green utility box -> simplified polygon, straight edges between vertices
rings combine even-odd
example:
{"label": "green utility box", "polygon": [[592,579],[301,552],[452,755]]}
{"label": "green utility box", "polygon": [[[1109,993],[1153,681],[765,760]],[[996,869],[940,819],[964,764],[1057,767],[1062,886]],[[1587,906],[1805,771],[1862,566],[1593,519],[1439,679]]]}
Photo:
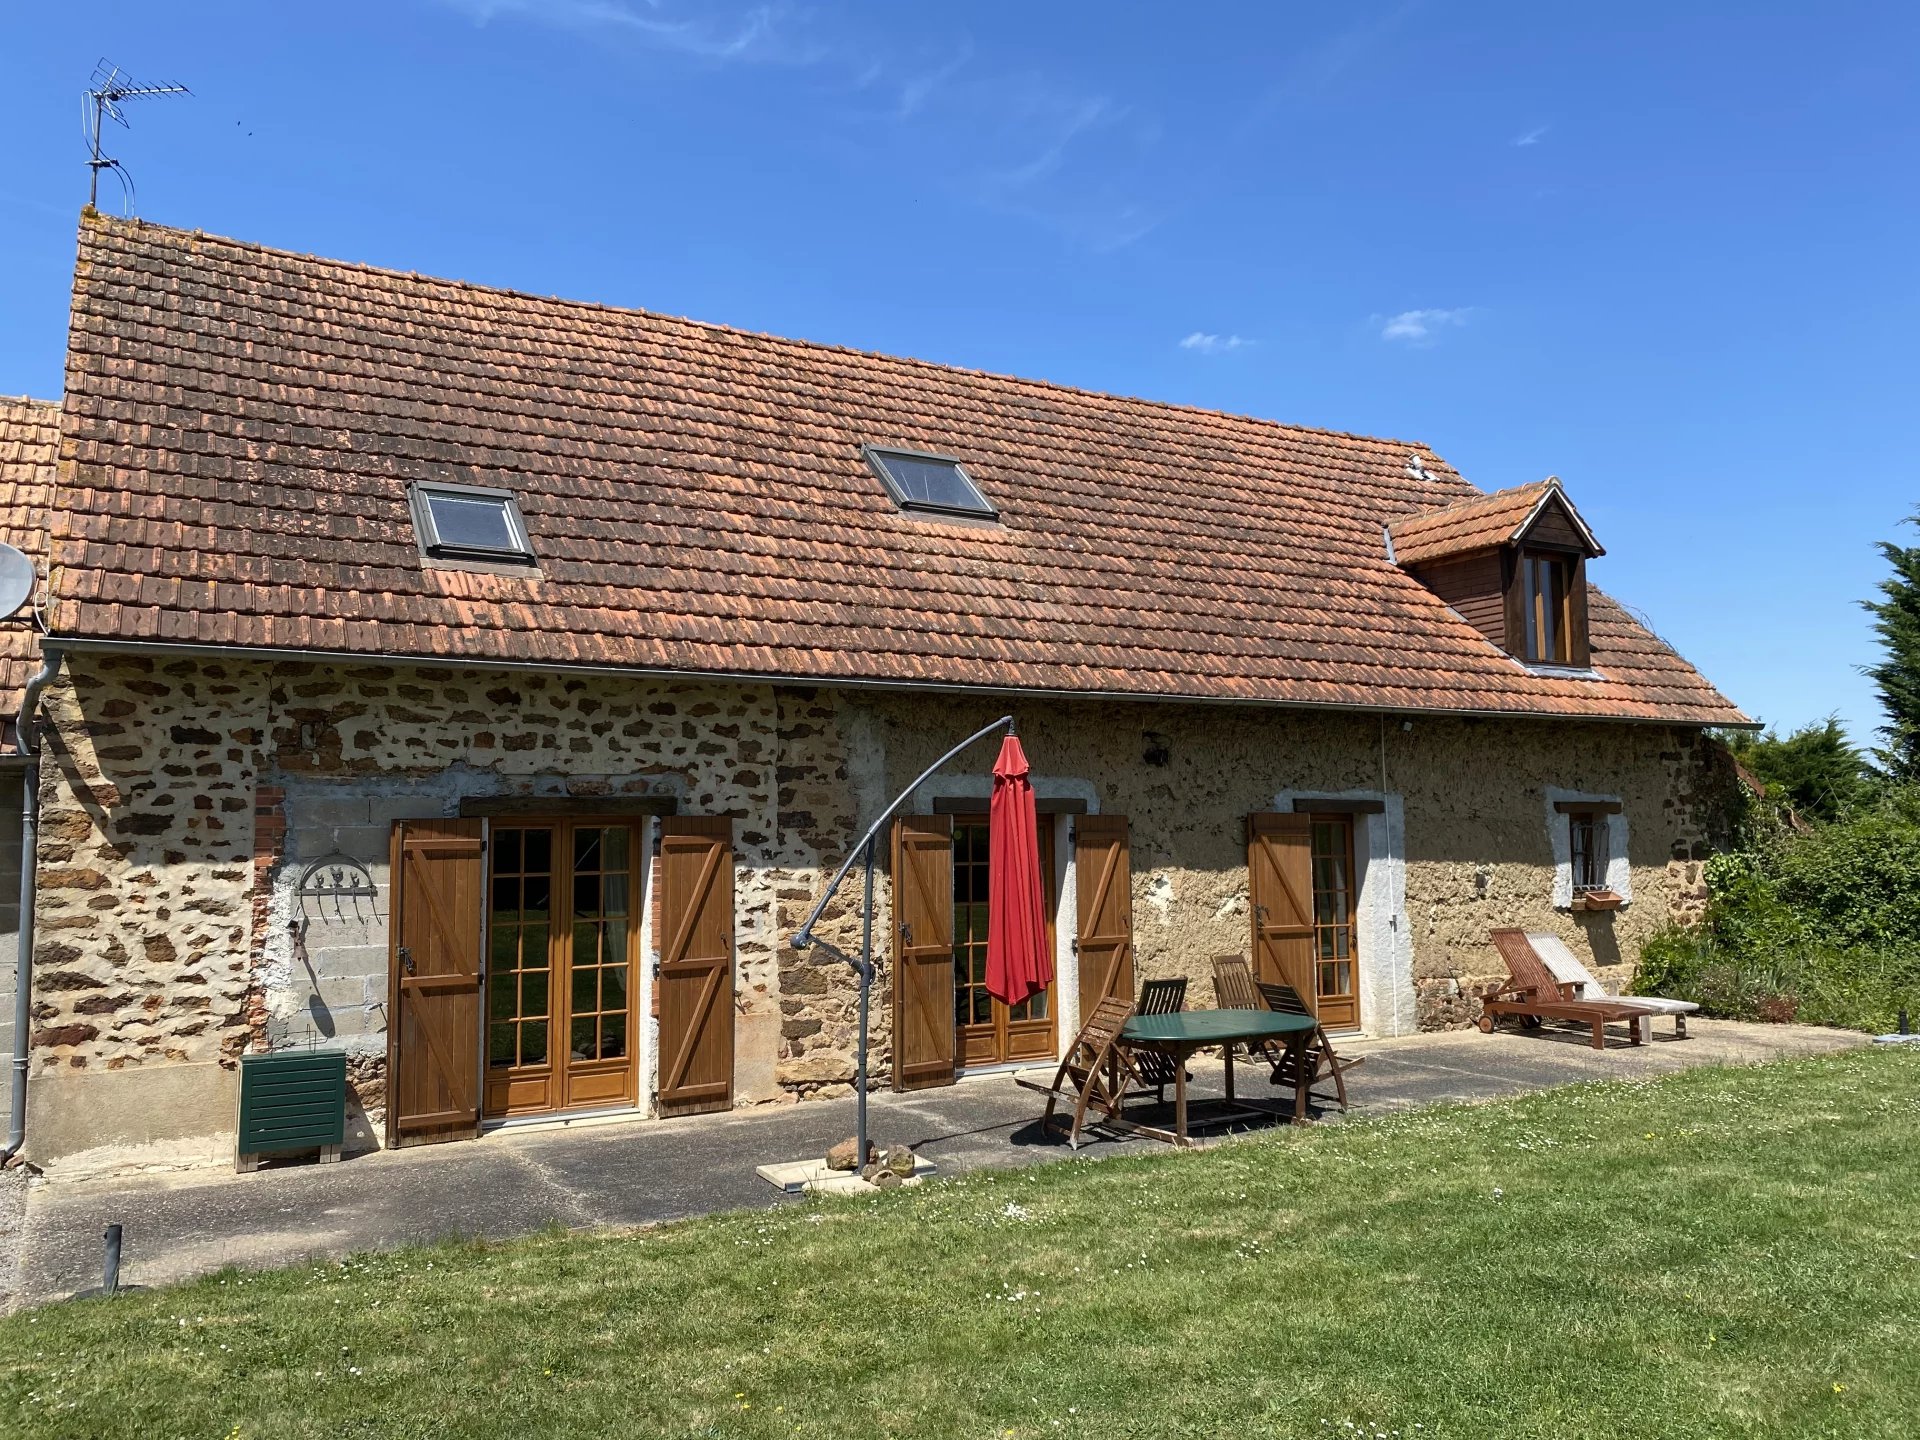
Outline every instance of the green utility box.
{"label": "green utility box", "polygon": [[312,1050],[244,1055],[241,1059],[240,1091],[236,1169],[241,1172],[253,1171],[264,1154],[318,1148],[321,1163],[338,1161],[345,1137],[346,1059],[344,1052]]}

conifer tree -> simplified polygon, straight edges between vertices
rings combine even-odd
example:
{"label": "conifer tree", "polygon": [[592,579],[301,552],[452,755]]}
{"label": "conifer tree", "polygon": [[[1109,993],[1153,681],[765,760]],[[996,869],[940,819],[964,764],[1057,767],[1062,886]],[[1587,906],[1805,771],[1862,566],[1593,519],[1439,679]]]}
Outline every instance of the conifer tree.
{"label": "conifer tree", "polygon": [[[1875,617],[1874,629],[1885,654],[1883,660],[1865,669],[1874,684],[1888,722],[1878,730],[1885,743],[1876,755],[1888,776],[1903,783],[1920,780],[1920,547],[1903,547],[1888,541],[1877,546],[1894,572],[1879,585],[1881,599],[1862,602]],[[1920,514],[1908,520],[1908,524],[1920,524]]]}

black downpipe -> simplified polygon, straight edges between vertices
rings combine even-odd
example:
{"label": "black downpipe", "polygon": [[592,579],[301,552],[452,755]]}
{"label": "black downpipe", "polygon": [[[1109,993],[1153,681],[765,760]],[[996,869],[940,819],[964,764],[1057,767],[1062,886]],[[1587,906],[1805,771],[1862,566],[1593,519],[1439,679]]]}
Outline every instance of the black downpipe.
{"label": "black downpipe", "polygon": [[6,1143],[0,1149],[0,1164],[12,1159],[24,1145],[31,1028],[31,991],[37,883],[37,827],[40,771],[37,715],[42,691],[57,672],[61,659],[61,651],[48,646],[43,653],[43,667],[27,681],[16,726],[18,752],[29,756],[23,779],[22,838],[13,1035],[10,1071],[10,1118]]}

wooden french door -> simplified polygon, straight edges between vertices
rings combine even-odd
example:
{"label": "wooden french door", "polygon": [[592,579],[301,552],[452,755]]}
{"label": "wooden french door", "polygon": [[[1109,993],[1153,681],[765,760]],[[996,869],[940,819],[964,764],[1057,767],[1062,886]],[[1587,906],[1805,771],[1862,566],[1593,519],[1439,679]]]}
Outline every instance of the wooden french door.
{"label": "wooden french door", "polygon": [[1125,816],[1102,814],[1076,817],[1073,830],[1078,922],[1075,944],[1079,968],[1079,1012],[1082,1025],[1104,998],[1118,997],[1131,1002],[1134,996],[1129,826]]}
{"label": "wooden french door", "polygon": [[500,1117],[637,1103],[637,984],[643,822],[595,818],[494,822],[489,836],[487,1011],[485,1035],[485,1114]]}
{"label": "wooden french door", "polygon": [[478,1068],[474,1062],[473,1039],[479,1023],[484,869],[482,820],[449,819],[399,822],[392,831],[387,1134],[391,1146],[470,1138],[477,1130],[480,1104]]}
{"label": "wooden french door", "polygon": [[[988,939],[990,853],[987,815],[955,815],[952,829],[953,1005],[960,1066],[975,1067],[1030,1060],[1051,1060],[1058,1051],[1053,985],[1011,1008],[985,988]],[[1055,943],[1054,918],[1055,905],[1053,827],[1044,816],[1037,829],[1047,943],[1050,954]]]}
{"label": "wooden french door", "polygon": [[1315,814],[1311,834],[1315,975],[1318,1017],[1324,1028],[1353,1030],[1360,1025],[1355,911],[1354,820],[1350,814]]}
{"label": "wooden french door", "polygon": [[662,1116],[724,1111],[731,1106],[734,1059],[734,915],[732,821],[726,817],[674,817],[661,821],[660,961],[657,1000],[661,1052],[658,1103]]}
{"label": "wooden french door", "polygon": [[892,1053],[894,1089],[902,1091],[950,1085],[956,1077],[956,1034],[952,993],[954,970],[952,816],[901,816],[894,825],[892,862],[893,958]]}
{"label": "wooden french door", "polygon": [[1253,967],[1257,980],[1289,984],[1313,1010],[1324,1027],[1344,1029],[1360,1025],[1357,971],[1356,900],[1353,816],[1341,813],[1292,814],[1265,813],[1249,816],[1249,884],[1252,913]]}
{"label": "wooden french door", "polygon": [[1256,980],[1290,985],[1310,1007],[1316,1001],[1311,850],[1312,816],[1292,813],[1257,813],[1248,817],[1248,856],[1253,965]]}

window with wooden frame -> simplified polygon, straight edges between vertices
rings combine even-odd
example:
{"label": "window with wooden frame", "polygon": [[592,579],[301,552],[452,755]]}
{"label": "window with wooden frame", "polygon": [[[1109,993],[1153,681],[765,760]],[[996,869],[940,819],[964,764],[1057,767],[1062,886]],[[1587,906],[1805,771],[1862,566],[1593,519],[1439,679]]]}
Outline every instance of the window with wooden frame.
{"label": "window with wooden frame", "polygon": [[1566,889],[1561,903],[1569,903],[1573,910],[1610,910],[1625,904],[1628,897],[1616,889],[1610,878],[1616,834],[1615,820],[1621,812],[1618,801],[1559,801],[1554,807],[1561,822],[1566,825]]}
{"label": "window with wooden frame", "polygon": [[1572,811],[1567,816],[1569,829],[1571,876],[1575,896],[1606,890],[1609,856],[1608,825],[1606,816],[1594,810]]}
{"label": "window with wooden frame", "polygon": [[1533,664],[1574,665],[1576,638],[1581,651],[1585,650],[1584,636],[1577,636],[1573,598],[1578,568],[1578,557],[1560,552],[1523,550],[1518,559],[1521,612],[1520,657]]}

